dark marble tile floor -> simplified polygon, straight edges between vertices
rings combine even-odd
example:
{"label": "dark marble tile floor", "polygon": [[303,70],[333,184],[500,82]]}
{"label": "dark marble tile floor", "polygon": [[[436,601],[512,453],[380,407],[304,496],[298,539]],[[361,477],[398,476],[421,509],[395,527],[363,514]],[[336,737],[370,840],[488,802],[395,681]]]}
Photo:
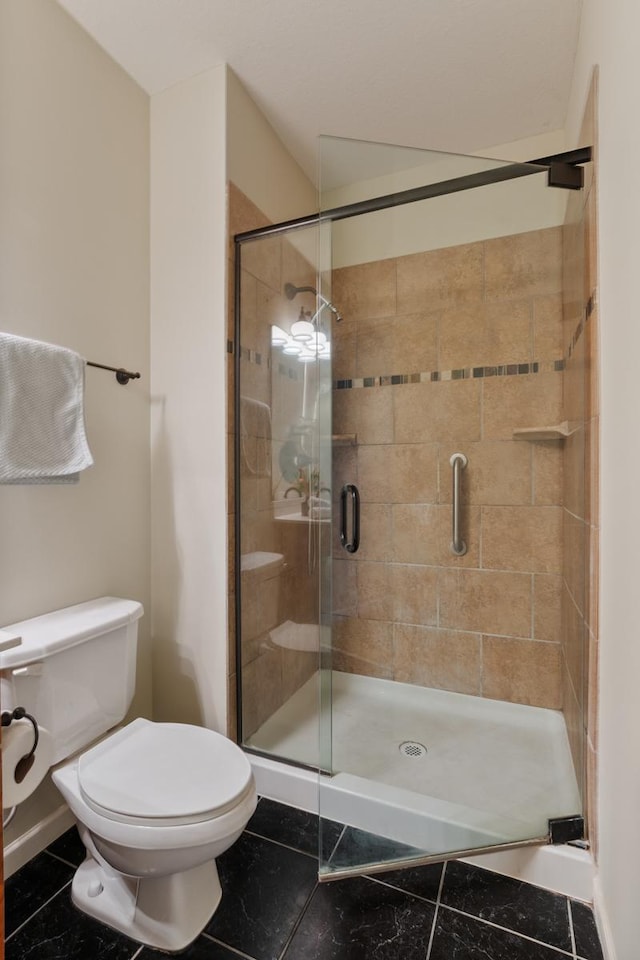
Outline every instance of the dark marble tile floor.
{"label": "dark marble tile floor", "polygon": [[[320,884],[317,880],[318,822],[315,816],[262,798],[243,836],[218,861],[223,893],[221,905],[201,936],[179,956],[183,960],[390,960],[603,960],[592,910],[587,905],[457,861]],[[143,946],[79,913],[69,901],[72,872],[85,855],[75,829],[68,832],[6,881],[6,960],[160,960],[167,955]],[[392,846],[360,831],[330,823],[322,825],[322,852],[336,864],[346,863],[350,854],[379,847],[380,857],[393,855]]]}

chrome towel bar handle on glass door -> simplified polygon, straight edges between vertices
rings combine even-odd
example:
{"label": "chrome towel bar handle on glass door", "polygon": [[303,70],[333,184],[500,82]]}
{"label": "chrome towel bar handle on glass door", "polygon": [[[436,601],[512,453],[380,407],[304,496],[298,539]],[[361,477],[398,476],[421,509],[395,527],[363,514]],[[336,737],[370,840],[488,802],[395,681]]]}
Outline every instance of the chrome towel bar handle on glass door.
{"label": "chrome towel bar handle on glass door", "polygon": [[[360,498],[358,488],[353,484],[345,484],[341,490],[340,507],[340,541],[343,548],[348,552],[353,554],[358,550],[360,539]],[[351,504],[351,538],[348,540],[347,525],[347,498],[350,498]]]}
{"label": "chrome towel bar handle on glass door", "polygon": [[467,552],[467,546],[460,534],[460,480],[461,472],[467,465],[468,461],[466,456],[461,453],[454,453],[450,459],[450,464],[452,468],[452,476],[453,480],[452,493],[452,540],[450,548],[452,553],[456,556],[464,556]]}

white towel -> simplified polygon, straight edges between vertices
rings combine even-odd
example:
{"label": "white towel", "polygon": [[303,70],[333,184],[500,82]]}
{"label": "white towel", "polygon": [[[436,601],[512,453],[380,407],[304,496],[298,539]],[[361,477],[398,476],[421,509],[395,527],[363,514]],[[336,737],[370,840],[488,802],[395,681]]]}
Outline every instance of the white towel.
{"label": "white towel", "polygon": [[240,426],[241,448],[244,468],[250,475],[260,478],[267,478],[271,476],[271,410],[267,404],[241,395],[240,404]]}
{"label": "white towel", "polygon": [[78,473],[94,463],[86,439],[84,420],[84,381],[85,361],[80,355],[69,349],[0,332],[0,483],[69,483],[78,481]]}
{"label": "white towel", "polygon": [[259,438],[271,439],[271,411],[269,405],[263,402],[245,396],[241,396],[240,403],[241,427],[244,435]]}

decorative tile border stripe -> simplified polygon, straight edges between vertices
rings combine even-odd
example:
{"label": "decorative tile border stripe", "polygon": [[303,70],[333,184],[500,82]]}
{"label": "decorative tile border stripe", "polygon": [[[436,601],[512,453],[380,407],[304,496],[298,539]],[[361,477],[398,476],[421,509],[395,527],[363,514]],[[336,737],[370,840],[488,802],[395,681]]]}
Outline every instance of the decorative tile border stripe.
{"label": "decorative tile border stripe", "polygon": [[[247,348],[241,346],[241,359],[259,366],[271,367],[271,361],[269,357],[266,358],[266,364],[264,355],[260,352]],[[233,355],[235,351],[235,345],[233,340],[227,339],[227,353]]]}
{"label": "decorative tile border stripe", "polygon": [[[413,383],[438,382],[506,376],[527,375],[548,372],[560,372],[564,371],[595,308],[594,293],[585,304],[584,316],[580,319],[574,331],[565,356],[557,360],[543,363],[538,361],[528,363],[506,364],[460,368],[441,371],[430,371],[406,374],[394,374],[372,377],[341,379],[332,382],[333,390],[389,386]],[[241,347],[241,359],[253,364],[271,369],[271,358],[249,348]],[[301,371],[297,365],[290,366],[279,359],[277,370],[279,375],[291,380],[301,380]],[[227,339],[227,353],[233,354],[235,349],[234,340]]]}
{"label": "decorative tile border stripe", "polygon": [[511,376],[535,374],[546,372],[557,372],[564,369],[564,360],[559,360],[543,363],[538,361],[527,363],[471,367],[440,371],[431,371],[407,374],[401,374],[373,377],[342,379],[333,381],[333,390],[388,386],[412,383],[443,382],[459,380],[487,378],[499,376]]}
{"label": "decorative tile border stripe", "polygon": [[[333,381],[332,389],[347,389],[383,386],[422,382],[444,382],[454,380],[471,379],[528,374],[536,374],[540,372],[560,372],[565,369],[595,308],[595,292],[594,290],[585,305],[584,313],[575,328],[565,355],[562,359],[543,364],[539,362],[463,368],[441,371],[434,371],[406,374],[396,374],[374,377],[344,379]],[[259,366],[271,367],[271,358],[267,357],[264,365],[262,353],[245,347],[241,347],[241,359]],[[279,361],[278,366],[279,375],[295,380],[300,379],[300,371]],[[233,339],[227,339],[227,353],[233,355],[235,350],[235,345]]]}
{"label": "decorative tile border stripe", "polygon": [[257,365],[262,365],[262,355],[260,352],[246,348],[241,346],[240,350],[241,354],[241,359],[246,360],[250,363],[253,363]]}
{"label": "decorative tile border stripe", "polygon": [[[241,346],[241,360],[271,370],[272,366],[272,360],[270,356],[265,357],[261,352],[250,349]],[[292,380],[297,380],[301,379],[301,370],[300,366],[291,366],[279,359],[275,368],[280,376]],[[227,339],[227,352],[232,355],[235,350],[234,341]]]}
{"label": "decorative tile border stripe", "polygon": [[[536,374],[540,372],[564,370],[565,360],[558,360],[551,363],[542,363],[538,362],[471,367],[440,371],[431,371],[407,374],[395,374],[371,377],[344,379],[333,381],[332,385],[333,389],[347,389],[396,385],[411,383],[437,382],[530,374]],[[241,359],[259,366],[272,367],[271,358],[267,357],[265,365],[263,356],[260,352],[241,346]],[[276,368],[279,375],[288,379],[297,380],[301,378],[301,368],[295,365],[291,366],[279,359]],[[227,353],[234,354],[234,341],[227,339]]]}

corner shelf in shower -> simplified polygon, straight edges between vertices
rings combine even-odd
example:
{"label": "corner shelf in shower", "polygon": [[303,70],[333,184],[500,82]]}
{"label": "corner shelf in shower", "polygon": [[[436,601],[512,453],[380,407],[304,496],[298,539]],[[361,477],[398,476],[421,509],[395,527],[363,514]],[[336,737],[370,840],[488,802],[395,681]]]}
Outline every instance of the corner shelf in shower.
{"label": "corner shelf in shower", "polygon": [[541,441],[548,440],[564,440],[568,438],[576,432],[576,428],[571,428],[566,420],[558,424],[550,426],[526,428],[521,428],[513,431],[513,440]]}
{"label": "corner shelf in shower", "polygon": [[303,523],[307,525],[312,524],[327,524],[331,522],[331,516],[311,516],[299,513],[295,514],[290,514],[273,517],[276,522],[295,523]]}
{"label": "corner shelf in shower", "polygon": [[332,435],[332,444],[339,447],[344,446],[353,446],[357,445],[357,434],[343,434],[339,435]]}

